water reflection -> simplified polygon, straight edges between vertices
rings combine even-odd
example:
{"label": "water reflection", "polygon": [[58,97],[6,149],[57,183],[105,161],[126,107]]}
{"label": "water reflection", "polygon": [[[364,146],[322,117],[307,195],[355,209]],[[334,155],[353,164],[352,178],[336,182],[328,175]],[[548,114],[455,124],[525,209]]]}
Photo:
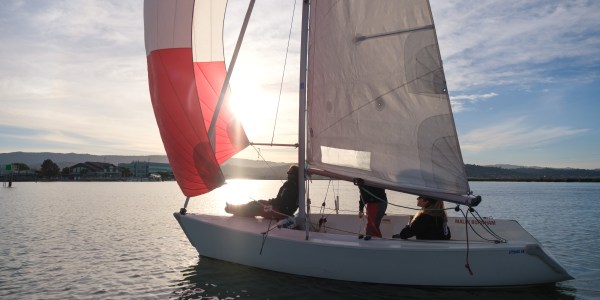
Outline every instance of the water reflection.
{"label": "water reflection", "polygon": [[575,299],[576,289],[561,284],[551,285],[511,288],[476,289],[444,288],[425,288],[349,282],[293,275],[249,267],[205,257],[201,257],[197,263],[181,271],[182,279],[177,285],[172,298],[179,299],[309,299],[435,299],[475,299],[479,300],[483,298],[496,299]]}
{"label": "water reflection", "polygon": [[228,299],[239,298],[250,299],[248,290],[242,288],[247,284],[255,284],[252,279],[252,274],[242,269],[248,269],[234,264],[203,257],[201,257],[196,264],[192,265],[181,271],[182,279],[175,291],[173,292],[173,296],[178,299]]}
{"label": "water reflection", "polygon": [[[482,215],[498,218],[514,218],[544,244],[576,279],[551,286],[502,290],[452,289],[431,289],[354,283],[303,277],[262,270],[205,258],[198,259],[198,255],[172,215],[184,202],[176,182],[122,183],[118,182],[38,183],[23,182],[10,189],[0,189],[0,299],[165,299],[239,299],[322,298],[341,299],[440,299],[455,298],[478,299],[485,297],[495,299],[600,299],[600,257],[595,249],[600,248],[600,240],[595,237],[599,226],[594,221],[600,208],[600,201],[594,201],[600,193],[600,185],[596,183],[474,183],[472,187],[486,195],[486,202],[479,210]],[[223,195],[215,193],[190,202],[190,211],[222,215],[225,201],[242,196],[234,194]],[[278,181],[261,182],[253,184],[245,182],[228,185],[227,189],[241,191],[256,198],[269,198],[282,184]],[[342,210],[357,210],[356,189],[352,186],[342,187],[339,192]],[[328,188],[328,182],[315,182],[311,188],[314,202],[320,204]],[[390,193],[387,197],[398,204],[414,205],[414,197],[401,198]]]}

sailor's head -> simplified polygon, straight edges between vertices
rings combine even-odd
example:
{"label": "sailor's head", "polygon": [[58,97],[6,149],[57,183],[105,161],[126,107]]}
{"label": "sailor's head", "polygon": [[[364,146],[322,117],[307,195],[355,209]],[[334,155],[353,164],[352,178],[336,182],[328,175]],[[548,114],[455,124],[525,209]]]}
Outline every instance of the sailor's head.
{"label": "sailor's head", "polygon": [[287,172],[288,178],[289,176],[296,177],[297,177],[298,171],[298,166],[294,165],[291,165],[288,170]]}
{"label": "sailor's head", "polygon": [[[418,196],[417,199],[418,206],[422,207],[426,207],[430,205],[435,203],[436,201],[437,200],[424,196]],[[421,204],[423,205],[418,205]]]}
{"label": "sailor's head", "polygon": [[444,202],[441,200],[435,199],[430,197],[422,196],[418,196],[417,201],[417,206],[424,208],[442,210],[444,209]]}

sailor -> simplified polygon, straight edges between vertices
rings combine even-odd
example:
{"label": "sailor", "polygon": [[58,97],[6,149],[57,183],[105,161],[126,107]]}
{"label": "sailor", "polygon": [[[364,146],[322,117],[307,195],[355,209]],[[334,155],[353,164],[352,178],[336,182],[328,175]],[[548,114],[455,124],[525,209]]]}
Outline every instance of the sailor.
{"label": "sailor", "polygon": [[416,235],[416,239],[427,240],[449,240],[451,237],[450,229],[447,225],[447,217],[443,201],[423,196],[419,196],[417,199],[417,206],[422,207],[409,222],[401,232],[392,236],[394,238],[408,239]]}
{"label": "sailor", "polygon": [[[384,189],[382,188],[370,186],[358,183],[360,193],[359,206],[359,218],[363,218],[365,214],[364,212],[365,206],[367,211],[366,215],[367,221],[364,239],[366,240],[370,240],[372,236],[378,237],[382,237],[380,229],[380,225],[387,208],[387,197]],[[361,234],[358,238],[362,238]]]}
{"label": "sailor", "polygon": [[287,180],[280,188],[276,197],[268,200],[255,200],[245,204],[237,205],[226,203],[225,212],[238,216],[244,216],[248,217],[255,216],[261,216],[264,218],[279,220],[293,215],[298,208],[298,167],[295,165],[291,165],[287,172]]}

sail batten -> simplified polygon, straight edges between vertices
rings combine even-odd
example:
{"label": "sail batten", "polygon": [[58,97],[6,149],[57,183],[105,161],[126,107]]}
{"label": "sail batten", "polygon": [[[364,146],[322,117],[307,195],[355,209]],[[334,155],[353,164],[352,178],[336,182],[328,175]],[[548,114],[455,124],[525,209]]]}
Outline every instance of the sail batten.
{"label": "sail batten", "polygon": [[377,33],[367,36],[358,36],[354,39],[358,42],[364,41],[368,39],[375,38],[383,37],[393,35],[400,34],[417,31],[422,30],[424,30],[433,29],[433,25],[427,25],[422,27],[416,28],[412,28],[401,30],[393,31],[389,32]]}

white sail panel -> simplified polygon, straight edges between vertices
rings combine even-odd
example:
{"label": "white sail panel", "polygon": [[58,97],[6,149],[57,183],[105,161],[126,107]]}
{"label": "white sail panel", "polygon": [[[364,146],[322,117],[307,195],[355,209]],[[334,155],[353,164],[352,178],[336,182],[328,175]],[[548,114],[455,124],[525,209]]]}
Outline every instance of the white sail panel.
{"label": "white sail panel", "polygon": [[[378,6],[367,0],[349,1],[313,1],[311,8],[308,92],[307,159],[310,166],[344,178],[359,178],[391,189],[439,197],[448,194],[449,201],[462,202],[455,196],[468,194],[469,189],[446,88],[446,84],[429,5],[426,0],[399,0],[377,1]],[[355,155],[340,155],[340,153],[360,153],[360,159],[368,158],[369,162],[361,161],[358,167]]]}
{"label": "white sail panel", "polygon": [[227,0],[205,0],[203,1],[196,1],[194,8],[193,33],[192,37],[193,43],[194,62],[203,62],[224,61],[223,36],[222,38],[223,28],[223,19],[212,16],[224,16],[227,4]]}
{"label": "white sail panel", "polygon": [[351,168],[361,169],[371,171],[370,165],[371,157],[371,152],[360,151],[345,149],[340,149],[323,146],[322,145],[321,150],[322,162],[327,164],[350,167]]}
{"label": "white sail panel", "polygon": [[227,0],[196,0],[193,10],[192,39],[192,49],[197,92],[202,112],[202,118],[207,129],[210,128],[214,113],[219,114],[215,124],[214,151],[217,159],[220,164],[247,146],[248,142],[245,132],[230,106],[231,91],[228,85],[226,89],[221,108],[217,113],[216,108],[227,73],[224,54],[223,37],[223,29]]}
{"label": "white sail panel", "polygon": [[144,4],[144,17],[145,37],[146,55],[149,55],[153,50],[176,48],[191,48],[191,42],[190,37],[191,31],[190,25],[193,17],[191,13],[194,7],[195,1],[191,0],[164,1],[154,0],[146,0]]}

